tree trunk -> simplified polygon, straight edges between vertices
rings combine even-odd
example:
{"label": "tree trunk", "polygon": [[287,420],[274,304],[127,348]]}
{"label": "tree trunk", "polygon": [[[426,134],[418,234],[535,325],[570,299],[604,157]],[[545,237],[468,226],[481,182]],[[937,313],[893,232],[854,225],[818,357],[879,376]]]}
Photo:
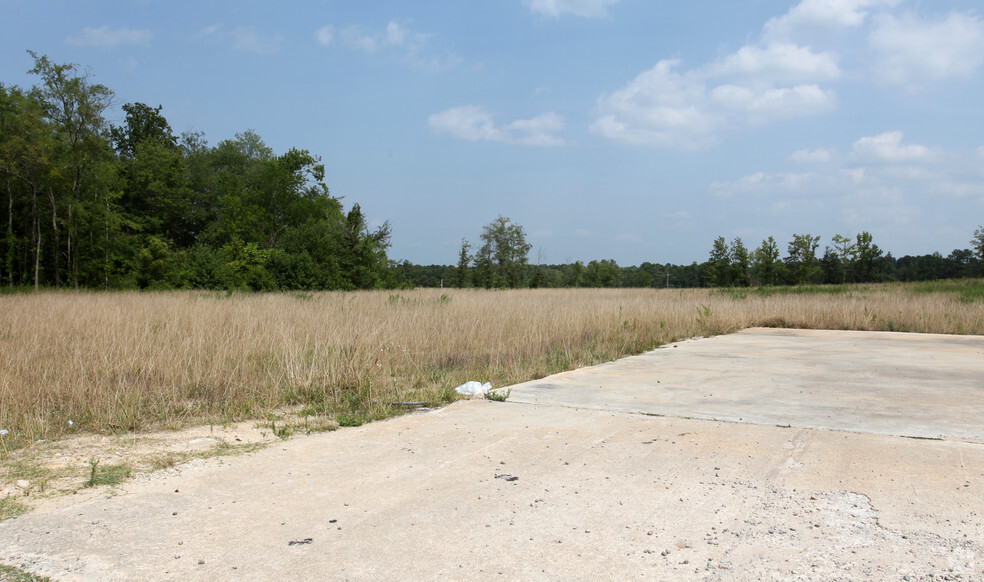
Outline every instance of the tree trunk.
{"label": "tree trunk", "polygon": [[32,245],[34,252],[34,289],[37,290],[39,285],[39,265],[41,249],[40,224],[40,218],[38,214],[37,203],[37,192],[36,188],[32,183],[31,187],[32,195]]}
{"label": "tree trunk", "polygon": [[[52,211],[52,222],[54,246],[54,283],[55,287],[60,286],[60,280],[59,257],[60,250],[59,245],[59,238],[57,224],[57,208],[53,190],[49,185],[48,193]],[[35,277],[35,285],[37,285],[37,274]]]}
{"label": "tree trunk", "polygon": [[13,221],[12,217],[13,207],[13,196],[10,184],[10,175],[7,171],[5,182],[6,188],[8,195],[8,213],[7,236],[7,252],[6,261],[8,281],[9,287],[13,287],[14,283],[13,275],[14,249]]}

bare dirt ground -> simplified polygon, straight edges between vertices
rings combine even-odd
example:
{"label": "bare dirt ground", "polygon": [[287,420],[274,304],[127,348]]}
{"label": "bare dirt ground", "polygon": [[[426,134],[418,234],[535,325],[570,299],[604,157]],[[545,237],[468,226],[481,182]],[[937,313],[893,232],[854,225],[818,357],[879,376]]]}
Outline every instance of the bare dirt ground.
{"label": "bare dirt ground", "polygon": [[[683,343],[654,352],[652,361],[628,360],[514,387],[515,397],[504,403],[477,400],[351,429],[279,440],[261,425],[240,426],[161,436],[164,441],[106,449],[98,454],[125,456],[138,450],[149,459],[169,447],[172,452],[263,441],[270,444],[249,454],[209,456],[137,476],[116,488],[90,488],[44,500],[33,513],[0,523],[0,561],[60,580],[476,579],[837,580],[984,580],[984,437],[984,397],[984,338],[894,337],[896,333],[831,336],[751,330],[735,335]],[[585,402],[601,377],[600,391],[625,387],[612,401],[631,402],[634,412]],[[849,399],[847,360],[881,373],[864,376],[865,393]],[[902,436],[887,428],[912,416],[909,401],[919,413],[921,434]],[[770,377],[777,387],[802,386],[804,398],[791,400],[760,392]],[[761,413],[792,419],[781,425],[749,422],[744,402]],[[822,419],[849,413],[855,428],[825,428]],[[93,452],[81,442],[62,455],[86,462]],[[953,404],[970,412],[951,424],[948,411]],[[718,381],[723,375],[736,392],[721,394]],[[690,393],[692,416],[680,411]],[[898,360],[893,373],[879,358]],[[845,346],[838,353],[824,340]]]}

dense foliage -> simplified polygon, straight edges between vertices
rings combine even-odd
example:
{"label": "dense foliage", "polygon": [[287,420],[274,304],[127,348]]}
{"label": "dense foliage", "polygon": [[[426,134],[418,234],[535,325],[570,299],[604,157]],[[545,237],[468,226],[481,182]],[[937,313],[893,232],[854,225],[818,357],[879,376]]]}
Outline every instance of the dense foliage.
{"label": "dense foliage", "polygon": [[175,136],[160,109],[137,103],[124,104],[125,120],[120,127],[111,127],[104,116],[114,94],[106,87],[93,82],[73,64],[54,64],[46,57],[33,54],[38,84],[28,90],[0,85],[0,182],[6,218],[0,243],[0,285],[12,286],[96,288],[349,289],[395,286],[395,280],[386,255],[390,233],[389,224],[370,231],[358,203],[346,211],[324,184],[324,165],[306,150],[294,149],[277,156],[254,131],[246,131],[210,147],[199,132]]}

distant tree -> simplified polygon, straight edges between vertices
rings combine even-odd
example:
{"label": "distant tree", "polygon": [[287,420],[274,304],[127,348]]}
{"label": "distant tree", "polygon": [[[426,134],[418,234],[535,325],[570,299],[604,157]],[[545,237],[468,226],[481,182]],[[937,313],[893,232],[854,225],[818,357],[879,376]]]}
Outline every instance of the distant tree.
{"label": "distant tree", "polygon": [[567,270],[567,274],[565,280],[565,284],[569,287],[577,288],[583,285],[585,276],[585,264],[580,259],[571,264]]}
{"label": "distant tree", "polygon": [[832,238],[833,248],[833,256],[837,258],[841,283],[847,283],[848,274],[853,275],[854,267],[854,263],[856,259],[856,246],[848,237],[838,234]]}
{"label": "distant tree", "polygon": [[751,269],[754,277],[759,285],[775,285],[780,283],[782,279],[782,272],[784,265],[780,260],[780,254],[777,243],[772,236],[762,241],[761,245],[752,253],[752,265]]}
{"label": "distant tree", "polygon": [[818,282],[822,274],[822,270],[817,260],[816,251],[819,244],[820,237],[807,234],[802,235],[794,234],[793,239],[788,245],[788,255],[784,260],[789,270],[795,284],[812,283]]}
{"label": "distant tree", "polygon": [[743,243],[740,237],[736,237],[731,244],[729,253],[731,270],[731,281],[734,286],[748,286],[750,282],[749,274],[750,264],[750,256],[749,252]]}
{"label": "distant tree", "polygon": [[722,236],[715,238],[708,260],[704,267],[704,277],[705,281],[709,286],[720,287],[730,286],[732,277],[730,253],[726,239]]}
{"label": "distant tree", "polygon": [[456,288],[464,288],[469,286],[470,282],[469,264],[473,261],[470,252],[471,246],[469,242],[463,238],[461,244],[457,266],[454,270],[452,275],[453,279],[451,282]]}
{"label": "distant tree", "polygon": [[974,236],[971,241],[971,245],[974,252],[975,252],[980,265],[984,265],[984,226],[980,226],[974,231]]}
{"label": "distant tree", "polygon": [[617,264],[614,260],[603,260],[601,261],[593,260],[586,266],[585,277],[585,281],[588,286],[593,287],[615,287],[619,286],[621,277],[621,272]]}
{"label": "distant tree", "polygon": [[856,236],[856,240],[855,249],[856,249],[855,272],[858,280],[864,282],[872,282],[875,269],[879,260],[882,256],[883,252],[878,246],[873,243],[872,235],[869,232],[865,231]]}
{"label": "distant tree", "polygon": [[496,219],[484,227],[481,236],[483,243],[475,259],[476,272],[485,288],[500,287],[517,288],[525,285],[526,269],[528,262],[528,254],[533,245],[527,243],[523,227],[512,222],[509,218],[499,215]]}

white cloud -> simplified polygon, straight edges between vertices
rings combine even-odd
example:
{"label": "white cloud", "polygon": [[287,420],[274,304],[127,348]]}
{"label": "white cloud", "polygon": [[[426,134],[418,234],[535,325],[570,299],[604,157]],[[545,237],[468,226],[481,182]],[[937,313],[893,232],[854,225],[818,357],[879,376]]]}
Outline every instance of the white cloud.
{"label": "white cloud", "polygon": [[842,226],[836,227],[858,230],[897,229],[916,223],[925,212],[921,201],[930,198],[937,204],[944,204],[945,200],[974,199],[984,202],[984,184],[979,173],[981,151],[971,149],[949,151],[917,144],[906,144],[902,131],[893,131],[858,139],[848,146],[846,155],[841,155],[834,149],[797,150],[788,158],[793,161],[815,164],[805,172],[755,172],[732,180],[712,183],[709,187],[711,193],[723,199],[732,198],[738,201],[754,196],[764,212],[800,213],[813,212],[835,212]]}
{"label": "white cloud", "polygon": [[514,121],[503,126],[496,126],[491,114],[481,106],[468,105],[449,109],[429,116],[428,125],[431,130],[437,133],[468,141],[488,141],[508,144],[545,147],[563,146],[567,143],[555,134],[563,131],[564,121],[562,117],[554,113],[548,113],[529,119]]}
{"label": "white cloud", "polygon": [[283,38],[278,35],[270,36],[264,35],[256,31],[254,27],[240,27],[233,30],[229,33],[233,41],[233,47],[237,50],[247,52],[251,52],[262,55],[267,55],[275,53],[279,51]]}
{"label": "white cloud", "polygon": [[734,68],[715,65],[705,69],[677,73],[678,60],[663,60],[651,69],[642,73],[623,88],[599,99],[600,116],[590,129],[606,138],[627,143],[656,145],[686,149],[701,149],[715,144],[723,131],[751,123],[764,123],[777,119],[815,114],[832,108],[836,100],[835,93],[813,84],[788,87],[775,87],[768,83],[760,82],[746,85],[724,84],[709,87],[714,77]]}
{"label": "white cloud", "polygon": [[899,18],[889,15],[883,15],[876,20],[876,25],[869,38],[869,44],[876,54],[875,74],[881,81],[918,88],[928,83],[949,78],[970,78],[984,65],[984,20],[974,15],[954,12],[942,19],[932,20],[921,19],[911,14],[906,14]]}
{"label": "white cloud", "polygon": [[133,29],[126,27],[115,29],[105,26],[97,28],[85,27],[80,34],[67,38],[68,43],[83,46],[98,46],[110,48],[125,44],[149,44],[153,37],[152,31],[144,29]]}
{"label": "white cloud", "polygon": [[558,17],[564,14],[571,14],[577,16],[593,18],[603,18],[608,16],[607,6],[616,4],[621,0],[523,0],[523,4],[533,12],[552,17]]}
{"label": "white cloud", "polygon": [[326,25],[319,28],[315,33],[315,37],[318,43],[322,45],[329,45],[333,42],[335,35],[335,28],[331,25]]}
{"label": "white cloud", "polygon": [[764,38],[771,40],[779,40],[800,39],[848,28],[856,28],[863,24],[870,9],[882,6],[891,7],[897,4],[900,0],[803,0],[782,16],[770,19],[765,25],[763,31]]}
{"label": "white cloud", "polygon": [[834,150],[820,148],[813,150],[798,150],[789,156],[789,160],[801,163],[816,164],[824,164],[833,160],[835,155]]}
{"label": "white cloud", "polygon": [[281,35],[265,35],[259,32],[253,27],[239,27],[227,32],[221,24],[214,24],[203,28],[197,33],[196,38],[214,37],[222,41],[230,42],[235,50],[265,55],[273,54],[279,51],[284,40]]}
{"label": "white cloud", "polygon": [[217,34],[221,31],[222,25],[220,24],[214,24],[201,28],[195,38],[201,38]]}
{"label": "white cloud", "polygon": [[893,163],[918,161],[930,158],[932,152],[927,148],[920,145],[902,145],[903,131],[891,131],[875,136],[861,138],[853,144],[852,151],[856,159],[864,161]]}
{"label": "white cloud", "polygon": [[[412,52],[417,52],[426,41],[429,35],[416,32],[395,21],[390,21],[383,31],[375,31],[356,25],[349,26],[341,30],[339,35],[343,43],[350,48],[364,51],[369,54],[373,54],[380,50],[387,48],[402,48]],[[322,31],[328,27],[322,27]]]}
{"label": "white cloud", "polygon": [[788,43],[774,43],[763,47],[751,45],[746,45],[733,54],[707,67],[705,74],[713,76],[732,77],[754,82],[774,83],[831,80],[840,78],[842,74],[835,56],[828,52],[816,53],[811,48]]}
{"label": "white cloud", "polygon": [[374,30],[358,25],[349,25],[337,31],[333,25],[324,25],[315,32],[315,37],[318,43],[326,46],[332,44],[337,40],[344,46],[352,50],[358,50],[370,55],[380,53],[393,55],[413,66],[430,71],[441,71],[453,68],[461,64],[462,59],[454,54],[448,53],[438,56],[426,55],[428,42],[432,35],[418,32],[396,21],[390,21],[383,30]]}

